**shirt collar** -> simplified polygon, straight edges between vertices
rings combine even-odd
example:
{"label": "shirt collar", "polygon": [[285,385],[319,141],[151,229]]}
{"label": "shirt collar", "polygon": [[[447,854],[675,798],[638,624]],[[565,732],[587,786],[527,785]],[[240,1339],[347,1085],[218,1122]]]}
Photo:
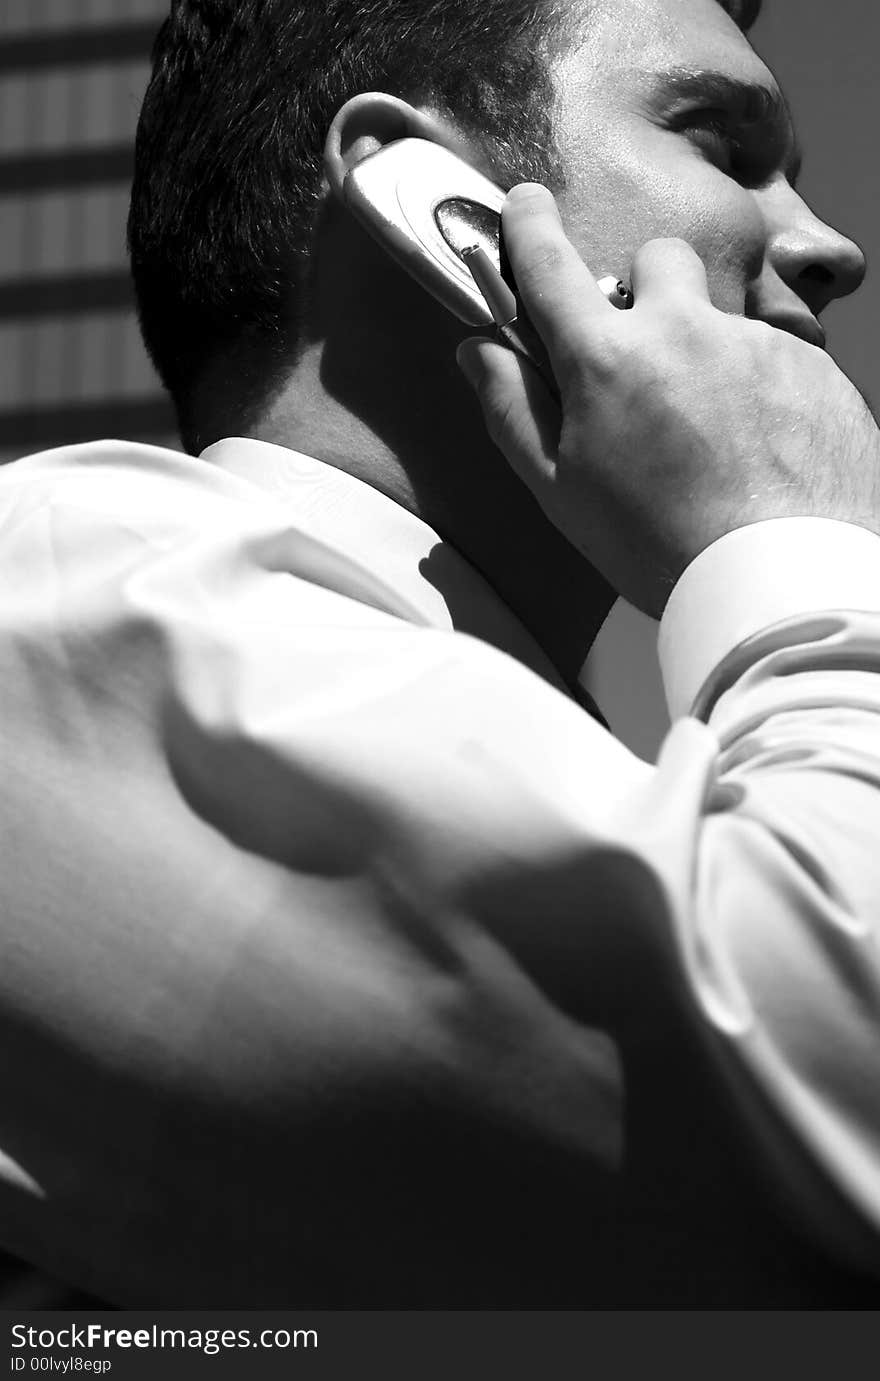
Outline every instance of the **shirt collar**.
{"label": "shirt collar", "polygon": [[306,525],[309,531],[348,556],[400,596],[412,621],[470,634],[508,653],[559,688],[565,688],[557,672],[532,636],[481,575],[462,556],[421,519],[363,481],[335,467],[289,448],[248,438],[226,438],[206,448],[200,458],[266,490],[296,511],[297,521]]}

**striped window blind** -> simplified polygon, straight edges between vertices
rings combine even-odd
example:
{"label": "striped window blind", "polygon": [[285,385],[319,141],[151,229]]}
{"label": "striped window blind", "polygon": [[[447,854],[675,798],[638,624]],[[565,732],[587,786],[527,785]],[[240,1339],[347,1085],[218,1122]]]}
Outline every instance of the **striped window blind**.
{"label": "striped window blind", "polygon": [[37,153],[75,148],[100,148],[120,142],[131,143],[135,132],[140,102],[148,80],[149,66],[147,60],[123,61],[82,65],[74,69],[61,68],[4,74],[0,80],[0,154]]}
{"label": "striped window blind", "polygon": [[38,33],[99,25],[115,25],[141,19],[159,22],[168,12],[171,0],[5,0],[0,13],[0,35],[8,34]]}
{"label": "striped window blind", "polygon": [[175,444],[173,413],[141,343],[135,320],[125,243],[133,139],[141,100],[149,75],[149,51],[156,28],[168,12],[169,0],[2,0],[0,7],[0,462],[57,444],[108,436]]}

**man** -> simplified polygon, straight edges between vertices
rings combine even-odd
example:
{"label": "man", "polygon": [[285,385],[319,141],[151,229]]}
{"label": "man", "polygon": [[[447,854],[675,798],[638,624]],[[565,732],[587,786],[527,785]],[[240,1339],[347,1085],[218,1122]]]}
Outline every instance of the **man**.
{"label": "man", "polygon": [[[725,313],[743,313],[819,342],[818,312],[862,277],[861,253],[813,218],[791,187],[794,156],[786,108],[728,12],[712,0],[618,0],[593,6],[411,6],[179,3],[160,37],[139,136],[130,239],[146,337],[177,404],[190,457],[112,443],[37,456],[4,474],[4,748],[7,947],[0,1010],[20,1058],[4,1077],[3,1220],[8,1248],[113,1303],[402,1307],[849,1303],[870,1299],[876,1263],[876,976],[869,939],[877,814],[878,616],[872,475],[877,429],[821,351]],[[413,133],[447,143],[505,184],[535,175],[553,183],[577,248],[596,273],[633,271],[636,310],[604,319],[541,194],[524,189],[505,208],[509,250],[526,306],[547,339],[562,394],[561,418],[524,368],[480,342],[461,353],[503,454],[488,440],[453,359],[461,333],[349,220],[336,195],[347,169],[390,139]],[[682,717],[655,772],[626,754],[568,693],[613,596],[610,583],[663,619],[673,710]],[[820,387],[847,426],[827,484],[804,497]],[[705,263],[714,309],[690,252],[639,248],[657,235],[686,237]],[[694,361],[705,361],[720,400],[706,422],[707,381],[679,406]],[[804,542],[829,571],[804,594]],[[767,561],[767,589],[745,589],[756,560]]]}

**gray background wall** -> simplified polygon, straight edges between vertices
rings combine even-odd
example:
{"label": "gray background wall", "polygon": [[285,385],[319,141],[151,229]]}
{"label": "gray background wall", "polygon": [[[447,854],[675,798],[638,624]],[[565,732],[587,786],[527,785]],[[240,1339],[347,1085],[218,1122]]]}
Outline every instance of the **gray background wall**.
{"label": "gray background wall", "polygon": [[[880,313],[880,185],[878,170],[880,9],[868,0],[765,0],[765,10],[752,33],[753,45],[776,74],[792,106],[806,154],[801,184],[806,198],[825,219],[838,225],[861,244],[869,259],[869,277],[857,295],[831,307],[826,314],[831,352],[876,408],[880,400],[878,372],[878,325]],[[616,732],[636,752],[652,761],[668,724],[655,656],[656,625],[620,603],[603,629],[587,668],[586,679],[603,706]]]}

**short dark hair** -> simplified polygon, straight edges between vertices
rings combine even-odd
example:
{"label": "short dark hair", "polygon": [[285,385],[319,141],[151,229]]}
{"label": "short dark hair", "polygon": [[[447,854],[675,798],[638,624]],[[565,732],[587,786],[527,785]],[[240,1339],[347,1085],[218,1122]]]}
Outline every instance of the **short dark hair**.
{"label": "short dark hair", "polygon": [[[192,433],[191,400],[195,383],[206,364],[248,338],[281,361],[295,348],[302,325],[311,245],[321,200],[323,142],[340,105],[360,91],[379,90],[410,99],[431,98],[481,139],[501,181],[540,180],[558,187],[562,181],[552,131],[553,93],[548,57],[571,9],[555,0],[226,0],[174,0],[153,47],[153,72],[139,119],[128,236],[142,334],[153,361],[176,406],[185,444]],[[756,16],[762,0],[719,0],[744,29]]]}

